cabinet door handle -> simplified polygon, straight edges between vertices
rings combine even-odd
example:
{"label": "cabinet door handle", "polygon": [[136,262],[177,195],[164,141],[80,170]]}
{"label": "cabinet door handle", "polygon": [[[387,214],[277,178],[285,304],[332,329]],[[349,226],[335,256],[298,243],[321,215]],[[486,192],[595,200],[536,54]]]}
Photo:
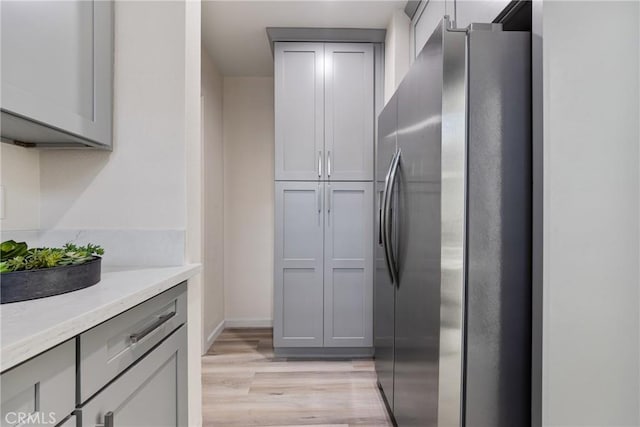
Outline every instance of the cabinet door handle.
{"label": "cabinet door handle", "polygon": [[327,158],[327,168],[328,176],[330,179],[331,173],[331,151],[328,151]]}
{"label": "cabinet door handle", "polygon": [[320,178],[322,175],[322,151],[318,151],[318,177]]}
{"label": "cabinet door handle", "polygon": [[322,209],[321,210],[322,198],[321,184],[318,185],[317,194],[317,207],[318,213],[321,213]]}
{"label": "cabinet door handle", "polygon": [[96,427],[114,427],[114,415],[112,411],[109,411],[104,415],[103,420],[103,424],[97,424]]}
{"label": "cabinet door handle", "polygon": [[131,343],[136,343],[138,342],[165,323],[177,314],[174,311],[161,316],[157,320],[146,328],[139,332],[130,335],[130,339]]}

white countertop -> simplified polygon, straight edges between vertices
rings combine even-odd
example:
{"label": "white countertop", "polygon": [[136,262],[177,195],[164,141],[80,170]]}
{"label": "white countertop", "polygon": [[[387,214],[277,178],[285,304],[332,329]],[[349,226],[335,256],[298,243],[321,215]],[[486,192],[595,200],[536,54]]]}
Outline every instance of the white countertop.
{"label": "white countertop", "polygon": [[98,284],[84,289],[60,295],[22,302],[0,305],[0,373],[81,333],[186,280],[200,272],[201,264],[193,264],[183,266],[115,269],[103,268],[101,280]]}

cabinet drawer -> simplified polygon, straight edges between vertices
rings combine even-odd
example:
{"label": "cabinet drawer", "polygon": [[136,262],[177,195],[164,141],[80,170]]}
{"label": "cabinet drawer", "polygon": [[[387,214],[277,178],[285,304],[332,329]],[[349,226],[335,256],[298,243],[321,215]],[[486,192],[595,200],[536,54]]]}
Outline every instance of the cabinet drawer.
{"label": "cabinet drawer", "polygon": [[131,368],[84,404],[80,410],[81,426],[90,427],[104,425],[145,427],[187,427],[187,335],[186,326],[182,326]]}
{"label": "cabinet drawer", "polygon": [[25,420],[31,420],[34,426],[43,423],[54,424],[61,421],[73,411],[75,406],[75,340],[70,340],[0,375],[1,391],[1,426],[5,427],[23,425]]}
{"label": "cabinet drawer", "polygon": [[186,283],[183,283],[81,334],[79,338],[79,403],[84,402],[151,349],[187,320],[186,311],[187,304]]}

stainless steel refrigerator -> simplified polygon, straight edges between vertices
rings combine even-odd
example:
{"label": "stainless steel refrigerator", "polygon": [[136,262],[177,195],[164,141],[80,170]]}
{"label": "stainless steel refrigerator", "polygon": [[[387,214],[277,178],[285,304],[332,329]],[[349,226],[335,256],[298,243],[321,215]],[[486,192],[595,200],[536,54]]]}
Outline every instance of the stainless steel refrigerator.
{"label": "stainless steel refrigerator", "polygon": [[375,358],[378,382],[388,407],[400,427],[413,426],[513,427],[530,425],[531,255],[531,181],[530,66],[530,33],[503,31],[498,24],[475,24],[465,30],[452,29],[446,17],[426,44],[379,117],[376,174],[378,213],[374,322]]}

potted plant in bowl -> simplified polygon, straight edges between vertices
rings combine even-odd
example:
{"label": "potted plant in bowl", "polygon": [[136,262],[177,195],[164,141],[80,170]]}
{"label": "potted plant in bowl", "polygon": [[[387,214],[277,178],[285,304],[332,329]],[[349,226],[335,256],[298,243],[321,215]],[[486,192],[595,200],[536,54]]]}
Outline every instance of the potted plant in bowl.
{"label": "potted plant in bowl", "polygon": [[101,266],[101,256],[105,252],[100,246],[91,244],[84,246],[78,246],[70,242],[59,248],[29,248],[25,242],[17,242],[10,240],[0,244],[0,303],[16,302],[55,295],[81,289],[95,284],[100,281]]}

